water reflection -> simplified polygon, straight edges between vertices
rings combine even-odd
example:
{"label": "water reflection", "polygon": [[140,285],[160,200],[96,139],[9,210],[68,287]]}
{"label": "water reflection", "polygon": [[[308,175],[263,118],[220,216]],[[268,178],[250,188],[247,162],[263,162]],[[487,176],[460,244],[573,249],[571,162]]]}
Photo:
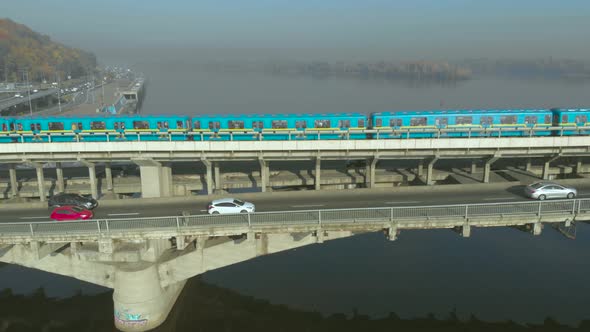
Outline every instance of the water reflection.
{"label": "water reflection", "polygon": [[[590,321],[582,321],[577,327],[569,327],[549,318],[538,324],[519,324],[511,321],[495,322],[484,322],[472,314],[466,320],[462,320],[452,311],[439,318],[432,314],[410,319],[402,319],[395,312],[388,313],[385,317],[374,319],[354,311],[349,314],[334,314],[327,317],[315,312],[290,309],[285,306],[272,304],[203,282],[200,278],[193,278],[186,286],[168,320],[161,326],[153,330],[158,332],[187,331],[221,331],[225,332],[242,331],[291,331],[295,332],[308,331],[494,331],[586,331],[590,328]],[[112,292],[90,295],[78,294],[66,299],[56,299],[45,296],[44,290],[40,289],[27,296],[12,294],[8,289],[0,292],[0,330],[4,332],[21,331],[64,331],[114,331],[112,313]]]}

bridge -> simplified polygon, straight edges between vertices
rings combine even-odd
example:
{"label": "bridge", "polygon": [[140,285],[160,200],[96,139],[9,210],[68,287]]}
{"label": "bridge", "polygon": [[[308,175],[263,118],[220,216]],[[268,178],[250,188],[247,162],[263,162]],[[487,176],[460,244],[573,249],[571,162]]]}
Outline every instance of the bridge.
{"label": "bridge", "polygon": [[[14,98],[7,99],[0,103],[0,111],[4,110],[17,105],[29,102],[29,97],[26,93],[22,98],[12,97]],[[49,90],[44,90],[33,93],[30,94],[30,100],[32,101],[37,99],[44,98],[51,95],[57,95],[57,89],[47,89]]]}
{"label": "bridge", "polygon": [[489,227],[512,226],[531,231],[535,235],[541,234],[544,223],[568,228],[576,220],[587,220],[590,212],[590,199],[571,200],[417,206],[284,211],[226,215],[187,215],[149,218],[103,219],[75,222],[26,222],[0,223],[0,261],[15,264],[68,276],[114,289],[114,318],[116,327],[124,331],[145,331],[159,325],[164,321],[188,278],[215,269],[257,257],[299,247],[368,232],[382,231],[391,240],[395,240],[403,229],[454,229],[466,238],[470,236],[472,227]]}
{"label": "bridge", "polygon": [[[583,158],[590,155],[590,144],[587,136],[514,137],[510,136],[458,138],[383,139],[365,140],[300,140],[296,139],[284,141],[260,140],[256,141],[234,140],[221,141],[213,140],[182,141],[173,139],[174,134],[163,134],[163,140],[153,141],[116,141],[92,142],[83,135],[72,135],[72,142],[54,142],[26,143],[22,134],[17,134],[16,143],[1,144],[0,164],[10,165],[10,192],[13,197],[19,197],[16,166],[24,164],[36,168],[37,188],[35,196],[44,202],[49,191],[42,168],[48,163],[56,163],[56,192],[64,191],[65,187],[62,162],[78,162],[88,168],[89,192],[95,197],[100,196],[96,170],[97,164],[106,164],[104,182],[108,190],[114,188],[110,162],[127,162],[137,164],[140,170],[141,197],[169,197],[175,193],[172,169],[177,162],[193,163],[205,169],[204,173],[196,175],[203,178],[204,193],[210,194],[223,187],[220,165],[244,161],[255,162],[260,170],[251,176],[262,192],[271,190],[270,176],[273,162],[298,161],[307,161],[314,164],[312,173],[314,189],[319,190],[327,183],[322,178],[322,163],[337,160],[358,160],[364,163],[364,187],[375,188],[379,162],[404,160],[412,163],[417,177],[423,178],[425,183],[431,185],[435,183],[434,165],[442,160],[471,160],[471,173],[481,170],[481,182],[489,183],[492,165],[500,160],[514,160],[526,163],[525,171],[531,171],[534,162],[540,165],[540,178],[549,179],[552,173],[551,164],[560,159],[575,160],[569,172],[578,173],[584,170]],[[239,136],[245,133],[230,133],[225,135]]]}

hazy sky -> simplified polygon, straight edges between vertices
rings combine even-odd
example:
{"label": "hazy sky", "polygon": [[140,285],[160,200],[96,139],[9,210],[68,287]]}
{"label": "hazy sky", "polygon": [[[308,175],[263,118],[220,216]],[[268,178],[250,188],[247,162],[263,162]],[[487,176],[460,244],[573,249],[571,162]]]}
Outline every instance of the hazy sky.
{"label": "hazy sky", "polygon": [[0,0],[0,16],[15,20],[66,44],[96,51],[111,47],[150,47],[281,48],[330,50],[344,58],[346,51],[356,55],[416,57],[427,59],[478,57],[553,57],[582,59],[590,57],[590,0],[414,0],[410,1],[386,0],[250,0],[246,1],[210,0],[76,0]]}

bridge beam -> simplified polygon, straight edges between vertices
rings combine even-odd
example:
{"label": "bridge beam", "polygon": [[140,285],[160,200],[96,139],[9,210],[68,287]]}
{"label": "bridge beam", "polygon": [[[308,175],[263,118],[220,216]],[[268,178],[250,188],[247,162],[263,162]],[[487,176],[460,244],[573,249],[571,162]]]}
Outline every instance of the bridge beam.
{"label": "bridge beam", "polygon": [[315,172],[314,176],[315,176],[314,182],[315,186],[315,190],[321,190],[321,157],[318,155],[315,160]]}
{"label": "bridge beam", "polygon": [[482,182],[485,183],[489,183],[490,179],[491,167],[491,165],[499,159],[500,159],[500,155],[496,154],[495,156],[490,158],[485,161],[484,168],[484,172]]}
{"label": "bridge beam", "polygon": [[542,178],[544,180],[549,180],[549,176],[550,176],[549,172],[550,168],[550,163],[556,160],[562,156],[559,154],[552,157],[551,157],[545,161],[543,169]]}
{"label": "bridge beam", "polygon": [[11,189],[12,197],[17,197],[19,196],[18,183],[17,179],[16,166],[15,164],[11,164],[9,170],[10,183]]}
{"label": "bridge beam", "polygon": [[211,161],[208,160],[203,158],[201,161],[204,165],[206,168],[205,183],[206,181],[206,194],[209,195],[213,194],[213,172],[212,165]]}

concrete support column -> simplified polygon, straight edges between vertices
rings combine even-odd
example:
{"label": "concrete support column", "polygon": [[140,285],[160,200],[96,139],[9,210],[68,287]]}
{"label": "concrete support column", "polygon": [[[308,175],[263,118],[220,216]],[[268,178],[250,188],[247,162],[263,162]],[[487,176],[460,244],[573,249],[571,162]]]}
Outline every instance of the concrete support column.
{"label": "concrete support column", "polygon": [[56,162],[56,177],[57,177],[56,181],[57,192],[61,193],[65,191],[65,185],[63,173],[63,168],[61,162]]}
{"label": "concrete support column", "polygon": [[533,235],[537,236],[541,234],[542,233],[542,229],[543,227],[542,223],[538,222],[537,222],[533,224]]}
{"label": "concrete support column", "polygon": [[214,181],[215,185],[214,187],[216,191],[221,190],[222,188],[221,178],[220,167],[220,162],[215,162],[213,163],[214,171]]}
{"label": "concrete support column", "polygon": [[473,160],[472,162],[471,160],[471,167],[470,174],[475,174],[477,171],[477,161]]}
{"label": "concrete support column", "polygon": [[206,159],[202,159],[203,164],[206,168],[206,180],[205,178],[206,186],[206,194],[210,196],[213,192],[213,174],[212,163]]}
{"label": "concrete support column", "polygon": [[316,156],[315,167],[315,178],[314,182],[315,186],[315,190],[320,190],[321,188],[321,160],[319,156],[317,158]]}
{"label": "concrete support column", "polygon": [[89,176],[91,188],[91,194],[94,199],[99,199],[97,182],[95,165],[93,164],[88,166]]}
{"label": "concrete support column", "polygon": [[491,165],[500,158],[498,157],[500,156],[496,156],[486,160],[484,166],[483,183],[489,183],[491,170]]}
{"label": "concrete support column", "polygon": [[581,158],[579,158],[576,160],[575,173],[576,174],[580,174],[582,171],[582,164],[583,166]]}
{"label": "concrete support column", "polygon": [[532,168],[532,162],[531,158],[527,158],[526,166],[525,167],[525,171],[530,172]]}
{"label": "concrete support column", "polygon": [[368,159],[366,163],[365,184],[367,188],[373,188],[375,187],[376,177],[375,172],[376,174],[376,166],[378,162],[379,158],[375,157],[373,158]]}
{"label": "concrete support column", "polygon": [[12,196],[17,198],[19,194],[18,189],[18,185],[16,171],[16,166],[13,164],[11,164],[9,170],[10,183]]}
{"label": "concrete support column", "polygon": [[432,185],[434,184],[433,173],[433,167],[436,162],[439,159],[438,156],[436,156],[428,163],[427,167],[427,171],[426,184],[428,185]]}
{"label": "concrete support column", "polygon": [[38,190],[41,203],[46,201],[45,182],[44,177],[43,168],[42,164],[38,164],[34,167],[36,167],[36,171],[38,186]]}
{"label": "concrete support column", "polygon": [[423,160],[419,160],[416,173],[418,177],[422,177],[423,176],[424,162]]}
{"label": "concrete support column", "polygon": [[107,191],[113,191],[113,181],[111,165],[110,163],[106,163],[105,166],[105,178],[107,189]]}
{"label": "concrete support column", "polygon": [[462,226],[462,234],[461,232],[462,237],[470,237],[471,231],[471,226],[467,224]]}
{"label": "concrete support column", "polygon": [[165,287],[161,286],[160,278],[156,264],[145,263],[143,264],[131,264],[119,267],[115,270],[113,299],[114,305],[114,322],[117,329],[127,332],[144,331],[154,329],[165,321],[177,298],[187,281],[181,281]]}
{"label": "concrete support column", "polygon": [[393,241],[397,240],[398,233],[398,229],[397,225],[391,225],[390,228],[387,229],[387,236],[389,241]]}
{"label": "concrete support column", "polygon": [[171,163],[162,163],[160,170],[160,179],[161,193],[161,197],[168,197],[173,196],[173,186],[172,167]]}
{"label": "concrete support column", "polygon": [[259,159],[260,168],[261,180],[261,190],[262,192],[266,192],[268,188],[269,184],[269,175],[270,171],[269,167],[269,163],[263,159]]}
{"label": "concrete support column", "polygon": [[559,155],[552,157],[549,159],[545,161],[543,168],[542,179],[544,180],[548,180],[549,178],[550,163],[556,160],[561,156]]}

